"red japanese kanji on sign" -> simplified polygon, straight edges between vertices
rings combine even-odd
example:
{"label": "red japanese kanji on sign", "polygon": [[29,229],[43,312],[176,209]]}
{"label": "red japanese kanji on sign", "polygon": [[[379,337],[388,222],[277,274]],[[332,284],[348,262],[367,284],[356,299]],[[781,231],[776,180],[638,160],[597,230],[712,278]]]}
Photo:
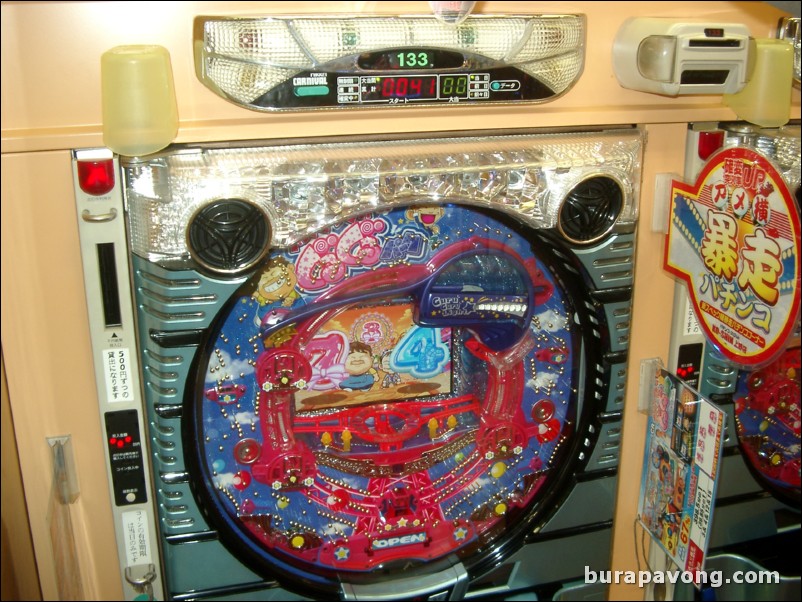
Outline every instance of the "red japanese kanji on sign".
{"label": "red japanese kanji on sign", "polygon": [[782,351],[799,316],[800,294],[800,222],[799,211],[781,175],[765,157],[748,148],[728,148],[712,156],[693,185],[676,181],[672,182],[670,226],[665,248],[664,269],[685,282],[698,320],[706,336],[726,358],[741,366],[751,367],[767,363]]}

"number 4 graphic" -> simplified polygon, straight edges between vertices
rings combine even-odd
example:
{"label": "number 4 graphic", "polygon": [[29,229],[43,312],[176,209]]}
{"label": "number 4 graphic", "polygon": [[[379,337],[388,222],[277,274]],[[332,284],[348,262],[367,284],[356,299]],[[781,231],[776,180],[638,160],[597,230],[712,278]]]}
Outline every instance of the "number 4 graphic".
{"label": "number 4 graphic", "polygon": [[416,378],[431,378],[442,372],[448,361],[449,351],[448,346],[442,342],[441,328],[422,328],[414,325],[404,336],[397,346],[391,357],[390,367],[396,372],[410,374]]}

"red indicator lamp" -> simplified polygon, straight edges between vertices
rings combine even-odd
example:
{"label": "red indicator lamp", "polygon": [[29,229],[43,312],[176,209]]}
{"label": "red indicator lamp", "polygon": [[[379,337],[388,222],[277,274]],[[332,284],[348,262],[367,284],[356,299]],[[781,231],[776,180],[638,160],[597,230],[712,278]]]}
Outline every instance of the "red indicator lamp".
{"label": "red indicator lamp", "polygon": [[699,136],[697,152],[700,159],[706,160],[716,151],[723,146],[725,132],[722,130],[715,130],[717,131],[702,132]]}
{"label": "red indicator lamp", "polygon": [[113,158],[94,161],[79,161],[77,165],[78,173],[78,180],[81,190],[90,195],[95,196],[99,196],[107,194],[113,189],[115,182]]}
{"label": "red indicator lamp", "polygon": [[121,448],[132,443],[133,440],[131,436],[127,436],[123,437],[109,437],[109,444],[118,448]]}

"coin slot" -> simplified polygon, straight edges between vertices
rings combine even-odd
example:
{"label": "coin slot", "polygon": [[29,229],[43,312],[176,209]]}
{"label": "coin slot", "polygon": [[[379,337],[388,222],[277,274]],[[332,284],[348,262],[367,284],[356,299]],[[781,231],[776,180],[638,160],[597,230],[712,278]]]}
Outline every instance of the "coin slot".
{"label": "coin slot", "polygon": [[122,326],[122,321],[114,243],[99,243],[97,247],[97,253],[104,322],[106,328]]}

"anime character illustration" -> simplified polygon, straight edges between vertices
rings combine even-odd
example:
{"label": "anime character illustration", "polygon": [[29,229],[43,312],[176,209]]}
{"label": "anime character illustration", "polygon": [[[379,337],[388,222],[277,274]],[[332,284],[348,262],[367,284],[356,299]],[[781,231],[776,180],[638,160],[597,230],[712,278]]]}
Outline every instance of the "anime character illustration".
{"label": "anime character illustration", "polygon": [[699,401],[694,392],[688,389],[682,388],[679,392],[679,400],[675,407],[674,426],[672,436],[672,450],[676,453],[686,462],[690,462],[693,451],[694,434],[696,427],[696,411]]}
{"label": "anime character illustration", "polygon": [[668,446],[656,441],[652,446],[649,460],[651,469],[644,487],[644,500],[642,501],[641,516],[644,523],[654,536],[658,538],[666,550],[671,554],[675,554],[679,545],[678,538],[686,505],[686,486],[688,467],[672,454]]}
{"label": "anime character illustration", "polygon": [[686,484],[686,467],[680,466],[674,476],[673,487],[668,501],[663,511],[662,516],[663,531],[662,534],[662,542],[666,549],[673,555],[677,550],[679,533],[681,528],[683,514],[685,506]]}
{"label": "anime character illustration", "polygon": [[660,482],[665,484],[670,478],[673,472],[673,466],[669,454],[662,445],[658,445],[652,452],[652,463],[658,474]]}
{"label": "anime character illustration", "polygon": [[390,349],[383,352],[380,358],[380,367],[384,374],[381,386],[384,389],[399,385],[401,382],[401,375],[391,369],[391,355],[394,350]]}
{"label": "anime character illustration", "polygon": [[670,420],[668,411],[669,401],[669,394],[671,386],[669,381],[661,379],[661,382],[654,387],[654,398],[651,407],[652,417],[653,421],[661,435],[665,434],[668,429]]}
{"label": "anime character illustration", "polygon": [[257,288],[252,297],[262,306],[269,305],[280,302],[283,306],[288,307],[300,296],[295,289],[297,279],[294,268],[284,257],[275,257],[269,261],[260,277]]}
{"label": "anime character illustration", "polygon": [[440,232],[440,228],[436,223],[441,220],[445,213],[443,206],[431,205],[409,208],[406,212],[406,218],[419,224],[431,232],[434,237],[438,236]]}
{"label": "anime character illustration", "polygon": [[339,385],[341,389],[349,391],[357,390],[362,391],[370,390],[375,382],[375,371],[373,368],[373,360],[371,347],[364,343],[356,341],[351,341],[349,352],[345,362],[345,369],[350,376],[341,381]]}

